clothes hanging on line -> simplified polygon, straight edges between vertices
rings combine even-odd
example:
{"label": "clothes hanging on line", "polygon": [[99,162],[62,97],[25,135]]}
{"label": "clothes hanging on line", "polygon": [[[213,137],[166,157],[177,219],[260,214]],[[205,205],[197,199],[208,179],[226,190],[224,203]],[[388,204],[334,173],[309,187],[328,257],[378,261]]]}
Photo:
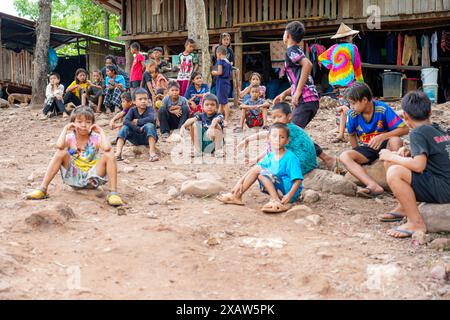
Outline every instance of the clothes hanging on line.
{"label": "clothes hanging on line", "polygon": [[441,43],[441,47],[444,52],[450,51],[450,31],[443,31],[442,34]]}
{"label": "clothes hanging on line", "polygon": [[403,52],[402,65],[409,65],[410,61],[416,66],[419,65],[419,56],[417,48],[417,39],[415,35],[405,35]]}
{"label": "clothes hanging on line", "polygon": [[276,69],[280,69],[279,77],[281,78],[284,77],[285,71],[286,46],[284,45],[283,41],[272,41],[274,42],[270,42],[270,53],[272,65],[272,68]]}
{"label": "clothes hanging on line", "polygon": [[437,32],[434,32],[431,38],[431,61],[433,62],[437,62],[438,60],[438,36]]}
{"label": "clothes hanging on line", "polygon": [[430,40],[428,35],[424,35],[421,37],[422,55],[422,67],[429,67],[431,66],[430,53]]}
{"label": "clothes hanging on line", "polygon": [[398,43],[397,60],[397,65],[402,65],[403,49],[403,37],[401,33],[399,33],[398,36]]}
{"label": "clothes hanging on line", "polygon": [[387,55],[387,63],[389,64],[393,64],[395,63],[394,58],[394,48],[395,34],[391,32],[390,31],[387,35],[385,45],[386,45]]}

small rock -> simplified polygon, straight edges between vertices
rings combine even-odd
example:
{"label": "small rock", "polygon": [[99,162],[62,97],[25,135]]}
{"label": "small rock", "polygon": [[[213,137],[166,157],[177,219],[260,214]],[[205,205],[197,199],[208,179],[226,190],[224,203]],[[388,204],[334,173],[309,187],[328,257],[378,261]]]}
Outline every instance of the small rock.
{"label": "small rock", "polygon": [[148,212],[150,213],[146,213],[145,216],[146,218],[153,219],[158,219],[159,217],[158,215],[153,212]]}
{"label": "small rock", "polygon": [[192,181],[192,180],[184,182],[181,187],[181,193],[191,195],[198,197],[205,197],[217,194],[224,190],[225,190],[225,185],[221,182],[216,180],[210,179],[204,180],[198,180]]}
{"label": "small rock", "polygon": [[450,239],[444,238],[440,238],[432,241],[429,246],[432,249],[446,251],[450,250]]}
{"label": "small rock", "polygon": [[319,251],[315,254],[324,259],[326,258],[330,258],[334,256],[330,253],[325,251]]}
{"label": "small rock", "polygon": [[118,207],[120,208],[117,208],[117,212],[118,216],[123,216],[127,215],[126,209],[122,207]]}
{"label": "small rock", "polygon": [[218,244],[220,244],[220,240],[218,238],[214,237],[210,237],[205,243],[210,246],[220,245]]}
{"label": "small rock", "polygon": [[303,193],[303,202],[309,204],[317,202],[320,200],[320,194],[317,192],[313,190],[305,190]]}
{"label": "small rock", "polygon": [[412,240],[417,242],[420,245],[424,245],[428,243],[432,240],[430,235],[425,233],[421,231],[418,231],[414,233],[412,237]]}
{"label": "small rock", "polygon": [[125,159],[122,161],[126,164],[130,164],[132,162],[128,159]]}
{"label": "small rock", "polygon": [[127,173],[133,173],[135,170],[135,168],[130,166],[126,167],[125,166],[122,170],[122,172],[129,174]]}
{"label": "small rock", "polygon": [[286,212],[286,217],[291,217],[295,218],[304,217],[311,214],[312,213],[312,209],[305,205],[298,205],[296,206],[295,206]]}
{"label": "small rock", "polygon": [[179,193],[176,187],[172,186],[170,186],[168,190],[168,195],[172,198],[176,198],[179,194]]}
{"label": "small rock", "polygon": [[249,237],[245,237],[244,239],[243,237],[241,244],[244,246],[254,248],[269,248],[280,249],[284,247],[287,243],[280,238],[261,238]]}
{"label": "small rock", "polygon": [[157,179],[151,182],[150,185],[153,186],[160,184],[162,184],[166,181],[165,178],[159,178],[161,179]]}
{"label": "small rock", "polygon": [[438,266],[433,267],[430,272],[432,277],[435,279],[441,280],[445,280],[447,277],[446,269],[445,267],[441,265],[436,265]]}
{"label": "small rock", "polygon": [[320,224],[321,220],[321,216],[314,214],[315,215],[310,215],[306,217],[306,220],[311,222],[314,226],[318,226]]}
{"label": "small rock", "polygon": [[33,182],[35,180],[35,176],[34,173],[32,173],[27,177],[27,181],[29,182]]}
{"label": "small rock", "polygon": [[1,280],[0,281],[0,292],[6,292],[10,290],[11,288],[10,284],[8,282]]}

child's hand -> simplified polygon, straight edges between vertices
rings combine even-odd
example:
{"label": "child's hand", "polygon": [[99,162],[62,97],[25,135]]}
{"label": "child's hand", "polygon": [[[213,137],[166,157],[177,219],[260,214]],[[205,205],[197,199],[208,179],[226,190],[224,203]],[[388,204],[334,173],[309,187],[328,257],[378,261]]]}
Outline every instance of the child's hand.
{"label": "child's hand", "polygon": [[411,151],[406,147],[401,147],[397,152],[397,154],[403,157],[411,157]]}
{"label": "child's hand", "polygon": [[71,122],[67,124],[64,129],[67,131],[74,130],[76,129],[76,125],[72,122]]}
{"label": "child's hand", "polygon": [[380,160],[384,161],[388,161],[388,162],[392,161],[395,155],[394,153],[387,149],[384,149],[380,151],[379,156],[380,156]]}
{"label": "child's hand", "polygon": [[90,128],[91,129],[88,131],[93,132],[100,134],[103,131],[101,127],[96,124],[93,124]]}
{"label": "child's hand", "polygon": [[257,164],[258,160],[257,158],[250,159],[246,158],[245,160],[245,164],[251,167],[255,166]]}
{"label": "child's hand", "polygon": [[115,124],[112,120],[110,123],[110,129],[113,130],[115,129]]}
{"label": "child's hand", "polygon": [[384,134],[380,134],[371,139],[368,145],[368,147],[369,147],[375,150],[379,150],[382,144],[385,140],[385,139],[383,135]]}
{"label": "child's hand", "polygon": [[284,196],[283,197],[281,201],[282,204],[285,205],[289,203],[290,202],[290,198],[286,195]]}
{"label": "child's hand", "polygon": [[185,127],[184,128],[184,124],[180,129],[179,133],[180,135],[180,136],[184,138],[186,135],[187,131]]}
{"label": "child's hand", "polygon": [[276,97],[275,98],[273,101],[273,104],[275,104],[283,102],[284,98],[283,94],[281,94]]}
{"label": "child's hand", "polygon": [[297,106],[299,103],[300,98],[302,94],[301,92],[297,93],[292,97],[292,104]]}

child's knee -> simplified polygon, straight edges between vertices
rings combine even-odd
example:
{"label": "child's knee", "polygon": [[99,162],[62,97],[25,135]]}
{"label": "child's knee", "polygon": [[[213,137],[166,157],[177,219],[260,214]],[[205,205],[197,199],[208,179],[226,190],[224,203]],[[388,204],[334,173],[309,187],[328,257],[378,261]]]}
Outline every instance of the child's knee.
{"label": "child's knee", "polygon": [[402,166],[398,165],[392,165],[387,169],[386,176],[387,181],[389,185],[396,181],[397,181],[402,178],[404,174],[407,169]]}
{"label": "child's knee", "polygon": [[347,162],[348,162],[353,160],[352,153],[351,151],[344,151],[339,157],[340,161],[344,163]]}

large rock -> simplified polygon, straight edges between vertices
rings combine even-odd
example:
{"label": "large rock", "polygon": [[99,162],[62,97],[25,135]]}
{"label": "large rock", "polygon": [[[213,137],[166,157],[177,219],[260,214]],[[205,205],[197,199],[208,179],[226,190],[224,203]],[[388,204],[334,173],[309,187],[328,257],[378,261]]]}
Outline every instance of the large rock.
{"label": "large rock", "polygon": [[203,180],[192,180],[184,182],[181,187],[181,193],[191,195],[198,197],[204,197],[217,194],[225,190],[225,185],[217,180],[209,179],[205,179]]}
{"label": "large rock", "polygon": [[[386,190],[390,190],[390,189],[387,183],[386,177],[386,173],[384,167],[384,162],[382,161],[377,161],[371,165],[363,166],[363,167],[368,174],[381,186]],[[358,185],[365,186],[361,184],[361,182],[348,172],[345,176],[348,180]]]}
{"label": "large rock", "polygon": [[423,204],[418,207],[422,216],[427,227],[427,232],[450,232],[450,204]]}
{"label": "large rock", "polygon": [[72,209],[68,205],[61,203],[57,204],[53,206],[31,214],[30,216],[25,219],[26,223],[34,227],[38,227],[52,225],[64,225],[67,221],[76,217],[76,216]]}
{"label": "large rock", "polygon": [[9,106],[8,101],[5,100],[0,98],[0,108],[8,108]]}
{"label": "large rock", "polygon": [[305,189],[311,189],[317,191],[328,192],[336,194],[341,194],[349,196],[355,196],[357,188],[356,184],[351,181],[340,175],[335,174],[330,171],[316,169],[308,173],[304,178],[303,185]]}

